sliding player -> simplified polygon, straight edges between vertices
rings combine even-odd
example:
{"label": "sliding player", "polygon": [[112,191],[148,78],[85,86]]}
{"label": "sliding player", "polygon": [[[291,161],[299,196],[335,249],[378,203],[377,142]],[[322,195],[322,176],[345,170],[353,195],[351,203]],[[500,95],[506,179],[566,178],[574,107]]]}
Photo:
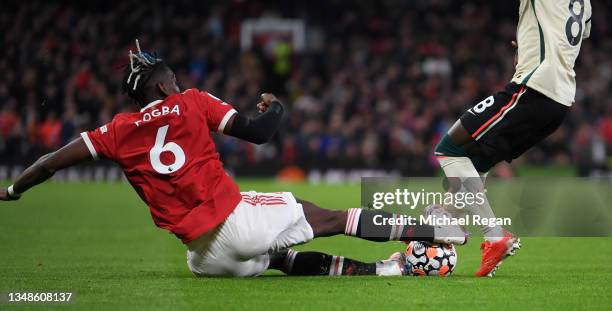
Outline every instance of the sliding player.
{"label": "sliding player", "polygon": [[149,207],[153,220],[157,226],[173,233],[187,246],[187,262],[191,271],[197,276],[256,276],[271,268],[281,270],[289,274],[310,275],[406,275],[405,262],[396,257],[375,263],[364,263],[336,256],[312,252],[298,253],[287,249],[294,245],[307,242],[316,237],[344,234],[374,241],[401,240],[426,240],[444,243],[462,244],[467,240],[459,227],[406,226],[396,225],[375,226],[373,220],[378,214],[390,219],[393,215],[385,212],[357,209],[346,211],[327,210],[283,192],[272,193],[240,192],[236,183],[225,173],[210,132],[219,132],[258,144],[268,141],[277,130],[284,112],[283,106],[273,94],[263,94],[258,107],[261,114],[254,118],[249,118],[239,113],[230,105],[208,93],[193,88],[180,93],[174,73],[165,62],[141,50],[136,40],[137,54],[129,53],[130,63],[122,83],[124,90],[141,108],[139,112],[117,114],[110,123],[92,131],[81,133],[81,137],[58,150],[42,157],[20,175],[13,185],[0,191],[0,200],[16,200],[28,189],[48,179],[58,170],[81,163],[102,158],[113,160],[121,166],[128,180],[140,197]]}
{"label": "sliding player", "polygon": [[[589,36],[591,24],[591,5],[589,0],[561,0],[555,1],[521,0],[517,30],[518,50],[518,61],[515,74],[506,89],[488,97],[464,113],[437,145],[435,154],[448,179],[460,178],[467,190],[477,192],[483,189],[483,183],[487,173],[494,165],[502,161],[510,162],[555,131],[562,122],[569,108],[573,104],[576,90],[574,66],[580,50],[582,39]],[[518,237],[498,226],[491,227],[481,226],[485,241],[482,246],[482,261],[476,276],[492,276],[503,259],[520,247],[520,241]],[[470,212],[487,218],[495,216],[486,200],[483,205],[470,207]]]}

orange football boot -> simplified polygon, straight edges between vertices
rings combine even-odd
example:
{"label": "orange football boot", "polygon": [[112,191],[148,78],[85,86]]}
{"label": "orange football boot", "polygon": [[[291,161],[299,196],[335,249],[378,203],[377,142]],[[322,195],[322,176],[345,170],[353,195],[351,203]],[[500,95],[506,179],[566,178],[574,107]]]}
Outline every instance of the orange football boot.
{"label": "orange football boot", "polygon": [[476,274],[477,277],[482,277],[487,276],[492,277],[505,258],[515,254],[516,250],[521,249],[520,238],[519,238],[510,232],[504,229],[504,236],[501,240],[494,242],[486,241],[481,245],[482,253],[482,259],[480,267]]}

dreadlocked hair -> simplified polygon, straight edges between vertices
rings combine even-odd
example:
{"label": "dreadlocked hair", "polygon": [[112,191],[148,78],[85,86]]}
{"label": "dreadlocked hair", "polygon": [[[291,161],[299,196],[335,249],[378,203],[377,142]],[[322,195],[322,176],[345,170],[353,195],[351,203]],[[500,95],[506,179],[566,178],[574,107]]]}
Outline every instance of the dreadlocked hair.
{"label": "dreadlocked hair", "polygon": [[148,52],[143,52],[140,47],[138,39],[136,39],[135,42],[137,49],[136,54],[129,50],[129,66],[126,66],[122,86],[123,92],[138,103],[142,105],[146,103],[145,94],[145,90],[148,88],[147,83],[157,70],[167,66],[162,59],[156,57],[156,55]]}

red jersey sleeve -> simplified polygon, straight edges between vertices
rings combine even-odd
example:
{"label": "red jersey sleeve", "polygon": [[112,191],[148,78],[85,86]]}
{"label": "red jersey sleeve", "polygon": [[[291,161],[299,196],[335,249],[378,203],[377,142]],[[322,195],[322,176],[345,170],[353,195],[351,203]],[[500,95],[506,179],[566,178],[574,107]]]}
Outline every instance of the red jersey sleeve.
{"label": "red jersey sleeve", "polygon": [[115,159],[116,141],[116,133],[115,129],[116,117],[113,121],[94,130],[83,132],[82,131],[81,136],[94,159],[97,160],[102,157],[110,159]]}
{"label": "red jersey sleeve", "polygon": [[200,108],[201,108],[207,123],[208,127],[211,131],[216,131],[223,133],[225,127],[231,116],[238,112],[229,104],[209,93],[196,90],[198,99],[200,102]]}

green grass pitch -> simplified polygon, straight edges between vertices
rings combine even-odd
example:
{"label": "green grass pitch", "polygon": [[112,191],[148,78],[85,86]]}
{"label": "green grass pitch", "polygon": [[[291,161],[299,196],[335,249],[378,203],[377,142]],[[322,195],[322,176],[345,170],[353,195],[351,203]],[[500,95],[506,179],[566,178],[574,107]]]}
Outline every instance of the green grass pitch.
{"label": "green grass pitch", "polygon": [[[351,310],[371,309],[376,310],[477,310],[542,310],[609,309],[612,302],[611,280],[612,276],[612,238],[523,238],[523,247],[516,256],[506,261],[495,278],[475,279],[472,275],[479,263],[479,240],[459,248],[458,266],[453,275],[447,279],[406,277],[383,278],[377,277],[285,277],[272,272],[256,279],[194,278],[186,267],[184,246],[170,234],[154,227],[147,209],[127,183],[47,183],[27,193],[20,202],[0,203],[0,292],[19,291],[75,291],[73,303],[65,305],[9,305],[0,302],[0,310],[64,308],[79,310],[153,310],[157,309],[196,310]],[[260,180],[242,180],[240,184],[242,190],[275,191],[288,191],[328,208],[343,209],[359,205],[359,185],[289,185]],[[319,239],[297,248],[301,250],[316,250],[368,261],[384,258],[403,247],[400,243],[376,243],[340,236]]]}

